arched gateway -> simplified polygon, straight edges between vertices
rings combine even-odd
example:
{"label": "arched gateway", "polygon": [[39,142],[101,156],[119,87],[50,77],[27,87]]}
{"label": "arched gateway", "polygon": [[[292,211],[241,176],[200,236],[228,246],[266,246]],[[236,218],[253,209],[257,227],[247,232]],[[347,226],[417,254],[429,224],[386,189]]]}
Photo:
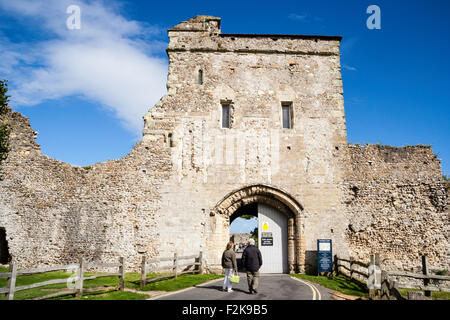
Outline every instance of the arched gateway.
{"label": "arched gateway", "polygon": [[[290,195],[281,189],[266,185],[259,184],[247,186],[231,192],[218,202],[214,208],[213,213],[225,217],[229,227],[230,223],[245,212],[241,209],[252,205],[255,207],[259,216],[259,239],[261,245],[261,233],[267,231],[271,236],[275,237],[276,246],[273,248],[266,248],[260,246],[262,252],[265,266],[260,271],[269,273],[278,272],[304,272],[305,266],[305,243],[303,218],[304,210],[302,206]],[[273,261],[278,259],[287,260],[287,266],[281,269],[277,266],[284,265],[283,261]],[[275,227],[269,227],[264,230],[264,223],[267,225],[275,224]],[[282,251],[277,253],[278,249]],[[286,252],[287,258],[285,256],[284,252]]]}

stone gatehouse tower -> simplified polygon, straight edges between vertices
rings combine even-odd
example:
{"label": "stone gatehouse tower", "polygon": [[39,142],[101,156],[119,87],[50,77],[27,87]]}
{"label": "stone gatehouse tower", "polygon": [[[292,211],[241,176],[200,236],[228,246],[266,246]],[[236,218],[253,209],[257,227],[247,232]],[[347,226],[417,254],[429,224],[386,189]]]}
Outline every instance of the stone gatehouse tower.
{"label": "stone gatehouse tower", "polygon": [[427,253],[434,268],[448,268],[448,222],[447,195],[441,181],[440,163],[429,147],[350,146],[347,142],[339,48],[341,37],[324,36],[221,34],[220,17],[198,16],[169,29],[167,94],[145,116],[143,138],[126,157],[83,168],[70,166],[42,155],[27,121],[20,114],[12,112],[9,119],[13,129],[11,140],[12,150],[4,168],[3,179],[0,183],[0,227],[5,229],[9,250],[14,259],[23,266],[30,266],[76,261],[81,254],[89,260],[110,260],[124,255],[130,270],[138,270],[141,255],[166,257],[176,252],[183,255],[204,251],[208,271],[221,271],[220,256],[229,238],[229,224],[241,214],[266,214],[267,222],[279,221],[286,272],[314,272],[316,265],[316,241],[323,238],[332,239],[334,253],[366,260],[372,252],[381,252],[385,264],[403,268],[418,259],[418,253]]}
{"label": "stone gatehouse tower", "polygon": [[193,226],[187,224],[185,234],[180,234],[178,228],[168,227],[160,230],[162,241],[169,243],[178,236],[204,245],[210,262],[217,265],[228,236],[228,226],[240,208],[253,203],[268,204],[283,213],[288,219],[287,242],[288,246],[287,257],[289,270],[305,271],[307,251],[314,251],[318,237],[334,237],[337,252],[346,253],[348,249],[344,235],[346,226],[340,186],[343,177],[338,158],[332,154],[347,143],[340,68],[339,37],[221,34],[219,18],[201,16],[180,24],[169,30],[169,57],[168,94],[145,117],[144,141],[157,139],[163,135],[172,157],[172,173],[162,192],[162,202],[167,203],[165,218],[171,220],[175,217],[194,219],[203,227],[204,238],[186,237]]}

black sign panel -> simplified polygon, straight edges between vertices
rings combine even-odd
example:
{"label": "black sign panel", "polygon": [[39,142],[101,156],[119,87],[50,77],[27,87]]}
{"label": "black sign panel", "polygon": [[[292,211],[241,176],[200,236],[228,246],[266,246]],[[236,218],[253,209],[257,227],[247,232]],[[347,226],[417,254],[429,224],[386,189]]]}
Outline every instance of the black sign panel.
{"label": "black sign panel", "polygon": [[261,237],[261,246],[273,246],[273,237]]}
{"label": "black sign panel", "polygon": [[319,239],[317,240],[318,262],[318,272],[319,274],[325,272],[332,272],[332,240],[330,239]]}

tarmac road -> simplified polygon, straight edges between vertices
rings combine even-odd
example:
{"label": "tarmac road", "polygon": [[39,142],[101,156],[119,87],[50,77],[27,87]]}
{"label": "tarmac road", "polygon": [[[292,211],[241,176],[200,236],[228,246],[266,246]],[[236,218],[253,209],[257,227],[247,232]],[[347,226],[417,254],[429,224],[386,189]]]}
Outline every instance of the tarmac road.
{"label": "tarmac road", "polygon": [[239,273],[240,277],[240,284],[233,284],[233,292],[230,293],[222,291],[223,279],[216,280],[205,284],[201,284],[192,288],[186,289],[180,292],[161,296],[154,298],[157,300],[332,300],[331,290],[328,289],[302,279],[295,279],[287,274],[264,274],[260,276],[258,293],[250,295],[248,292],[248,287],[245,273]]}

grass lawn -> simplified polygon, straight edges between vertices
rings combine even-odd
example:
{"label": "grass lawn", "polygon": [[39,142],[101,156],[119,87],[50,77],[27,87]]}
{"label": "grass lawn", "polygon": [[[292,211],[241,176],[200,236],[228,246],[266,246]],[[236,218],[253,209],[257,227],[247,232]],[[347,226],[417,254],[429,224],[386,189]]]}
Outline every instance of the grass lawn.
{"label": "grass lawn", "polygon": [[[141,291],[174,291],[189,287],[214,279],[221,278],[221,275],[207,274],[185,274],[181,275],[176,279],[172,278],[168,279],[162,279],[147,284],[144,288],[140,288],[140,273],[127,273],[125,276],[125,287]],[[148,295],[129,292],[113,291],[112,290],[105,291],[100,289],[96,292],[85,293],[81,299],[92,300],[138,300],[148,298]],[[26,276],[17,277],[16,283],[16,287],[56,279],[66,279],[74,275],[74,273],[60,271],[56,271]],[[67,288],[67,284],[57,284],[20,291],[15,293],[14,300],[20,300],[29,299],[43,296],[58,292],[62,289]],[[105,277],[91,280],[85,280],[83,288],[114,287],[118,285],[118,277]],[[0,287],[6,287],[6,278],[0,278]],[[73,295],[71,296],[57,297],[52,299],[76,299]],[[152,273],[147,275],[147,279],[161,275]],[[101,274],[99,273],[85,273],[85,277]],[[6,272],[9,270],[0,268],[0,272]],[[0,300],[4,300],[5,296],[1,293]]]}
{"label": "grass lawn", "polygon": [[300,274],[292,274],[291,276],[298,278],[304,279],[312,282],[317,283],[322,286],[342,293],[348,295],[363,297],[368,298],[368,291],[367,287],[355,281],[351,281],[347,278],[343,276],[316,276]]}
{"label": "grass lawn", "polygon": [[[290,276],[308,280],[319,284],[327,288],[349,295],[358,296],[368,298],[368,289],[363,285],[349,280],[343,276],[332,276],[328,277],[324,276],[315,276],[299,274],[294,274]],[[450,300],[450,292],[437,292],[431,291],[432,298]],[[419,291],[424,292],[423,290],[407,289],[399,289],[399,291],[403,296],[407,297],[407,291]]]}
{"label": "grass lawn", "polygon": [[[450,300],[450,292],[441,292],[431,291],[431,297],[434,298],[446,300]],[[399,289],[399,291],[403,296],[407,297],[407,292],[410,291],[419,291],[424,293],[424,291],[423,290],[413,289]]]}

